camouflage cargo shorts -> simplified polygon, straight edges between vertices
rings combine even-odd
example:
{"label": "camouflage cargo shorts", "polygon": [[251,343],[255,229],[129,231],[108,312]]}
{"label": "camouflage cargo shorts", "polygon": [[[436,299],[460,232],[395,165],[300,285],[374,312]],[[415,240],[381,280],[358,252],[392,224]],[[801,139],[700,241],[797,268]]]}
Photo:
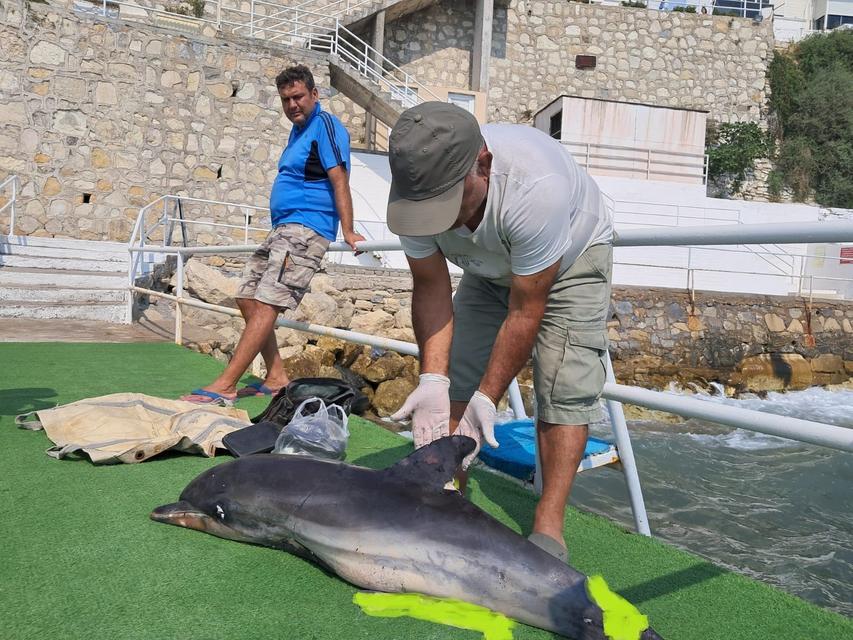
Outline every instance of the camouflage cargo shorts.
{"label": "camouflage cargo shorts", "polygon": [[236,296],[238,298],[250,298],[281,309],[295,309],[305,294],[312,278],[320,266],[330,242],[314,231],[300,224],[291,223],[276,226],[247,262]]}

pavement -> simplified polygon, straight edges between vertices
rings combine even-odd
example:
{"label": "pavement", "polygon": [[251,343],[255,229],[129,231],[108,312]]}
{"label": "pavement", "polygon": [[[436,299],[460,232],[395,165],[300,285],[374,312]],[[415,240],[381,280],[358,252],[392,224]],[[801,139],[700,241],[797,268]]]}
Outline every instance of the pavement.
{"label": "pavement", "polygon": [[41,320],[21,318],[1,318],[0,323],[0,342],[56,342],[101,343],[166,342],[172,340],[173,326],[169,327],[152,322],[141,322],[130,325],[109,323],[100,321],[57,319]]}

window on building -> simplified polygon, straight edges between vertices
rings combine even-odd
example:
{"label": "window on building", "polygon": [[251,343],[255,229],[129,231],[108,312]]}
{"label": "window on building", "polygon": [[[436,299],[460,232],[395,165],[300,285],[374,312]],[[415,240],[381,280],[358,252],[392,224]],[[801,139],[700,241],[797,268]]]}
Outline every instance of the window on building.
{"label": "window on building", "polygon": [[453,92],[448,92],[448,102],[464,109],[473,114],[475,110],[475,95]]}
{"label": "window on building", "polygon": [[834,29],[840,26],[845,25],[853,25],[853,16],[837,15],[830,14],[827,18],[827,29]]}
{"label": "window on building", "polygon": [[550,136],[558,140],[561,140],[562,114],[562,109],[551,116],[549,124],[549,132]]}

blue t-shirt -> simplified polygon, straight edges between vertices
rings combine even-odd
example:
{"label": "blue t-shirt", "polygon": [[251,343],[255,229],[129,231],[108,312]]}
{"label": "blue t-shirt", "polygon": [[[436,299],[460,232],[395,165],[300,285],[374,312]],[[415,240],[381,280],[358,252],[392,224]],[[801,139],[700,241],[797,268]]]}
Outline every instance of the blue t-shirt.
{"label": "blue t-shirt", "polygon": [[294,125],[278,164],[278,173],[272,187],[270,198],[271,221],[273,227],[287,223],[299,223],[310,228],[329,240],[334,241],[337,235],[339,216],[335,206],[333,188],[326,171],[340,165],[348,172],[350,164],[350,141],[348,131],[336,117],[322,110],[318,101],[313,111],[303,126]]}

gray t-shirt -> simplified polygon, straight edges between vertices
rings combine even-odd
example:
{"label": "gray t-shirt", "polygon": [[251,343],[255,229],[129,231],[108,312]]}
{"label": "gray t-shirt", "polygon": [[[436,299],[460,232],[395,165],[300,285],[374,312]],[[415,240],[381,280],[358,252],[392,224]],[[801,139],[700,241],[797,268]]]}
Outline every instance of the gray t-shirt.
{"label": "gray t-shirt", "polygon": [[512,275],[530,275],[541,271],[560,260],[562,274],[588,246],[610,242],[612,238],[612,214],[606,206],[596,183],[575,161],[563,145],[541,131],[525,125],[493,124],[481,128],[487,146],[493,155],[487,200],[483,219],[472,233],[466,226],[431,236],[400,236],[407,257],[425,258],[440,250],[448,260],[465,271],[505,286],[510,286]]}

